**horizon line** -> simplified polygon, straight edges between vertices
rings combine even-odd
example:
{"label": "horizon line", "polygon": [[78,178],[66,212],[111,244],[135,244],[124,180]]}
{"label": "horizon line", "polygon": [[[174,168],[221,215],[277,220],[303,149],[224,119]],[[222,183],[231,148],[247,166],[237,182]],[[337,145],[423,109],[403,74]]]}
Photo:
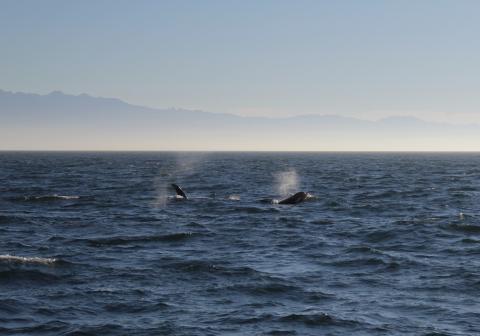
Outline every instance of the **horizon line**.
{"label": "horizon line", "polygon": [[120,149],[108,150],[102,149],[96,150],[86,149],[88,150],[78,149],[66,150],[60,149],[0,149],[0,153],[9,153],[13,152],[34,153],[90,153],[320,153],[318,154],[325,153],[446,153],[463,153],[480,154],[480,150],[454,150],[456,151],[448,150],[187,150],[164,149],[162,150],[132,150],[126,149],[124,150]]}

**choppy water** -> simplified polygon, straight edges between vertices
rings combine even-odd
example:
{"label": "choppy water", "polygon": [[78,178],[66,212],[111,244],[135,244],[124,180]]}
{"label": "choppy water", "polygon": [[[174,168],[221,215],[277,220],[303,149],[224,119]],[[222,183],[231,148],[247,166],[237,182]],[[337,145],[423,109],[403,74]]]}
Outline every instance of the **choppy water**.
{"label": "choppy water", "polygon": [[[480,333],[480,154],[365,154],[217,153],[203,154],[173,153],[0,153],[0,335],[59,335],[475,335]],[[296,206],[283,206],[267,200],[279,199],[279,192],[306,190],[316,197]],[[180,184],[192,199],[186,201],[176,200],[168,187],[171,182]]]}

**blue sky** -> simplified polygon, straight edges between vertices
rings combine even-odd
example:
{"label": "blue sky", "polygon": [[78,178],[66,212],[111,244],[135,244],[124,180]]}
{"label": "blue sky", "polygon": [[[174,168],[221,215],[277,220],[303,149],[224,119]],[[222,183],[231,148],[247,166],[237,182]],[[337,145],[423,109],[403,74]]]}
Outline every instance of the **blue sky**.
{"label": "blue sky", "polygon": [[74,94],[87,93],[98,96],[115,97],[134,103],[154,107],[179,107],[249,115],[282,116],[304,114],[337,114],[372,119],[393,115],[411,115],[430,120],[439,120],[455,123],[480,122],[480,48],[478,36],[480,29],[480,2],[459,0],[387,1],[137,1],[40,1],[0,0],[0,89],[40,93],[58,90]]}

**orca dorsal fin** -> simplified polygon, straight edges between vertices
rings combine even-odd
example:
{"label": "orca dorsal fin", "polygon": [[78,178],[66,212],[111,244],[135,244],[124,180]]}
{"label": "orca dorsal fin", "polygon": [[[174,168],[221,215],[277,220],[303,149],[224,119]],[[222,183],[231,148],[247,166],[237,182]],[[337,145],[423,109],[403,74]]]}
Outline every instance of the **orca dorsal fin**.
{"label": "orca dorsal fin", "polygon": [[171,185],[175,190],[177,195],[183,197],[184,199],[188,199],[186,195],[182,189],[177,185],[175,184],[171,184]]}

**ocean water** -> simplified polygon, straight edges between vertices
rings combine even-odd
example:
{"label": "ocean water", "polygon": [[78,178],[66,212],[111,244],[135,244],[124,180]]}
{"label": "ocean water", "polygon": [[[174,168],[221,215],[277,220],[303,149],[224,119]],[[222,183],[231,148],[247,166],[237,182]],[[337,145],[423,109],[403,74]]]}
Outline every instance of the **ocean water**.
{"label": "ocean water", "polygon": [[[480,154],[344,153],[25,153],[2,152],[0,158],[0,335],[438,335],[480,335]],[[307,191],[313,196],[299,205],[280,205],[275,201],[298,190]],[[187,201],[176,198],[170,183],[180,184],[189,197]]]}

